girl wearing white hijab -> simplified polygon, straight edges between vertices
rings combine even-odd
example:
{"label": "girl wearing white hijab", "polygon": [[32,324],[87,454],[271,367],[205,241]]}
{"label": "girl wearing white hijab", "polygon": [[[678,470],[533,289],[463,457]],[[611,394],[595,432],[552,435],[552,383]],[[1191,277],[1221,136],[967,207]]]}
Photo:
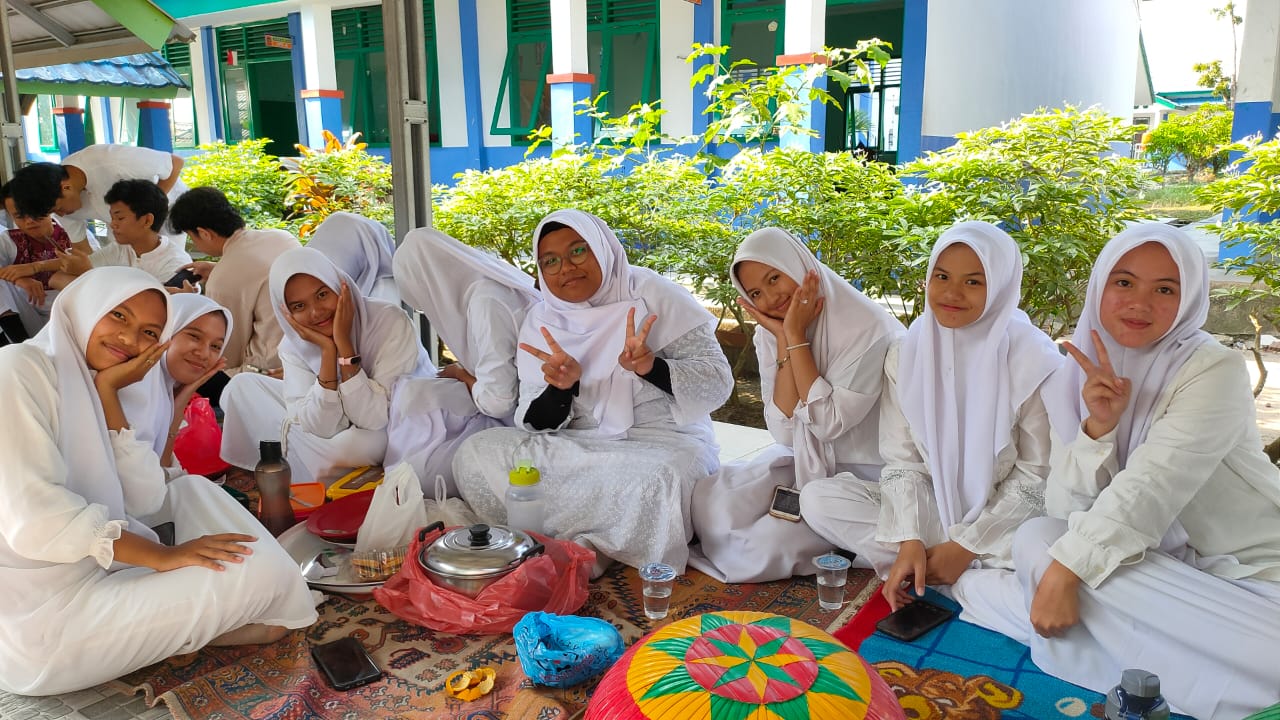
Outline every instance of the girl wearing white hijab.
{"label": "girl wearing white hijab", "polygon": [[393,258],[395,243],[390,233],[383,224],[354,213],[340,211],[331,214],[317,227],[306,246],[320,251],[342,270],[352,277],[361,295],[395,304],[401,303],[393,275]]}
{"label": "girl wearing white hijab", "polygon": [[1012,569],[1011,545],[1014,531],[1026,519],[1043,514],[1042,496],[1049,456],[1048,421],[1038,389],[1062,360],[1055,346],[1018,308],[1022,273],[1021,253],[1012,238],[988,222],[961,222],[944,232],[934,246],[928,265],[925,308],[901,342],[890,348],[885,361],[886,382],[881,402],[880,445],[885,463],[878,485],[845,474],[822,486],[823,492],[803,495],[801,507],[811,526],[834,542],[858,553],[886,578],[884,595],[894,609],[924,592],[925,584],[945,586],[964,605],[962,580],[977,582],[989,567],[998,575]]}
{"label": "girl wearing white hijab", "polygon": [[[227,494],[200,476],[185,476],[168,483],[150,444],[138,441],[120,402],[120,389],[138,381],[161,359],[172,325],[163,288],[145,272],[130,268],[99,268],[74,281],[56,299],[48,326],[29,342],[0,349],[0,402],[11,411],[0,444],[5,460],[0,470],[0,632],[0,690],[23,694],[45,695],[78,691],[172,656],[208,645],[273,642],[289,629],[309,626],[316,617],[311,597],[292,560],[256,520]],[[156,534],[135,518],[154,512],[167,502],[174,508],[176,547],[159,545]]]}
{"label": "girl wearing white hijab", "polygon": [[402,376],[430,376],[435,373],[406,313],[399,306],[359,295],[352,278],[316,249],[300,248],[285,252],[273,262],[269,276],[269,292],[285,337],[279,349],[284,369],[284,380],[248,373],[237,374],[224,392],[222,403],[225,410],[222,459],[239,467],[252,468],[258,463],[259,441],[283,439],[294,485],[314,481],[330,484],[355,468],[383,463],[386,450],[391,388]]}
{"label": "girl wearing white hijab", "polygon": [[727,400],[732,382],[730,367],[713,335],[714,317],[680,286],[647,269],[629,266],[620,241],[601,219],[579,210],[562,210],[547,215],[534,233],[533,249],[539,268],[542,301],[530,308],[520,332],[518,427],[488,429],[469,438],[458,451],[453,467],[461,493],[483,520],[500,523],[507,516],[502,501],[508,470],[520,460],[530,460],[541,472],[548,534],[579,542],[598,551],[597,571],[603,571],[609,557],[634,566],[661,560],[683,570],[692,532],[688,510],[694,482],[718,468],[718,458],[709,412]]}
{"label": "girl wearing white hijab", "polygon": [[161,461],[168,472],[181,471],[181,466],[173,454],[173,445],[185,417],[185,410],[199,388],[213,376],[225,368],[224,347],[231,335],[233,320],[230,311],[206,296],[192,293],[177,293],[170,297],[170,307],[174,322],[175,331],[164,360],[160,365],[167,381],[171,399],[168,405],[171,417],[165,444],[160,453]]}
{"label": "girl wearing white hijab", "polygon": [[408,461],[424,485],[424,492],[433,487],[437,475],[446,478],[446,492],[454,495],[452,461],[457,445],[473,432],[502,424],[512,426],[519,390],[516,368],[517,334],[529,307],[540,299],[531,277],[495,257],[428,227],[408,232],[394,259],[395,277],[401,295],[410,306],[421,312],[458,361],[441,369],[439,377],[406,379],[395,385],[388,434],[387,466]]}
{"label": "girl wearing white hijab", "polygon": [[981,588],[991,626],[1030,646],[1035,663],[1045,671],[1099,692],[1113,686],[1125,668],[1140,667],[1160,675],[1163,695],[1177,710],[1204,719],[1240,718],[1280,700],[1280,476],[1262,451],[1249,380],[1242,357],[1201,330],[1209,308],[1207,263],[1197,245],[1182,230],[1151,222],[1128,228],[1110,241],[1094,265],[1082,315],[1069,348],[1072,357],[1043,390],[1055,438],[1045,499],[1048,517],[1029,521],[1015,536],[1016,580]]}
{"label": "girl wearing white hijab", "polygon": [[878,479],[882,464],[878,444],[879,410],[885,353],[905,329],[894,317],[816,259],[800,240],[780,228],[767,228],[749,235],[737,249],[730,276],[741,297],[738,303],[759,323],[753,339],[759,363],[766,424],[777,444],[750,460],[728,465],[698,483],[693,500],[693,526],[702,543],[691,554],[690,565],[726,582],[763,582],[813,572],[812,558],[830,549],[833,543],[812,531],[804,521],[792,522],[768,514],[776,485],[805,490],[815,481],[848,471],[866,480]]}

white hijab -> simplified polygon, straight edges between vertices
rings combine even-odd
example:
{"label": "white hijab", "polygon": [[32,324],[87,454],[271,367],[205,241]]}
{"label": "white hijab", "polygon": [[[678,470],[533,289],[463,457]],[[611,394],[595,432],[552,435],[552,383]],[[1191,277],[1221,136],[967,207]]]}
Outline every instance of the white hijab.
{"label": "white hijab", "polygon": [[[352,340],[361,356],[362,366],[371,378],[380,349],[402,323],[404,312],[400,306],[361,295],[351,277],[320,252],[309,247],[290,249],[279,256],[272,264],[269,274],[269,289],[275,314],[285,336],[280,345],[280,353],[289,353],[301,359],[314,374],[319,374],[322,357],[321,349],[316,345],[301,338],[289,323],[283,312],[285,285],[294,275],[305,274],[316,278],[337,294],[345,281],[351,290],[351,297],[355,311],[352,327]],[[417,360],[413,369],[406,374],[425,377],[434,376],[434,369],[424,348],[419,343]]]}
{"label": "white hijab", "polygon": [[[109,311],[135,295],[148,290],[159,292],[168,307],[169,295],[154,277],[142,270],[128,267],[100,267],[79,277],[59,293],[52,307],[49,322],[29,343],[48,355],[53,362],[57,378],[58,402],[58,446],[66,468],[64,487],[91,502],[107,507],[109,519],[126,520],[123,492],[100,400],[94,384],[95,371],[88,367],[85,355],[90,335],[97,324]],[[163,383],[162,371],[154,367],[138,384]],[[159,342],[167,341],[172,333],[173,321],[169,315]]]}
{"label": "white hijab", "polygon": [[[1144,442],[1152,422],[1155,405],[1184,363],[1203,344],[1215,342],[1212,336],[1200,329],[1206,321],[1209,307],[1208,269],[1203,254],[1193,240],[1182,230],[1160,223],[1142,223],[1128,228],[1109,241],[1095,262],[1088,286],[1084,308],[1071,342],[1095,362],[1099,359],[1090,331],[1097,330],[1105,345],[1115,373],[1132,382],[1130,401],[1116,428],[1116,446],[1119,465],[1122,470],[1130,454]],[[1122,347],[1107,332],[1100,321],[1099,308],[1109,275],[1124,254],[1147,242],[1158,242],[1168,250],[1180,272],[1180,301],[1176,319],[1168,332],[1151,345],[1133,349]],[[1046,386],[1044,396],[1053,431],[1063,443],[1074,439],[1083,420],[1089,413],[1081,396],[1085,375],[1077,363],[1069,358]]]}
{"label": "white hijab", "polygon": [[[618,357],[623,348],[628,311],[635,307],[635,322],[638,329],[649,315],[658,315],[646,343],[655,353],[699,326],[713,326],[715,319],[686,289],[648,269],[629,266],[624,249],[615,234],[600,218],[580,210],[558,210],[542,219],[533,235],[533,253],[536,259],[542,227],[555,221],[575,230],[588,244],[602,271],[602,285],[586,302],[570,303],[543,289],[540,302],[531,307],[520,330],[519,341],[545,350],[547,345],[539,330],[545,326],[565,351],[582,366],[579,400],[592,409],[599,426],[596,434],[601,437],[621,437],[634,423],[634,393],[641,379],[619,367]],[[517,369],[521,378],[542,378],[541,361],[523,350],[517,354]],[[540,287],[546,288],[539,269]]]}
{"label": "white hijab", "polygon": [[409,232],[394,257],[395,278],[401,295],[409,305],[423,314],[464,368],[474,372],[484,354],[491,350],[477,344],[468,328],[467,310],[474,295],[483,288],[495,290],[508,300],[504,305],[511,312],[511,326],[508,332],[518,331],[529,307],[540,299],[531,277],[500,259],[433,229],[421,228]]}
{"label": "white hijab", "polygon": [[[800,285],[809,271],[818,272],[819,294],[824,300],[824,309],[805,333],[821,376],[845,376],[870,348],[886,336],[897,336],[904,331],[903,325],[886,310],[868,298],[816,258],[800,240],[785,230],[773,227],[756,231],[743,240],[736,251],[729,278],[741,296],[754,306],[738,278],[737,266],[744,261],[755,261],[779,270]],[[827,443],[814,436],[803,423],[794,423],[795,433],[791,446],[795,455],[797,478],[801,482],[835,474],[834,453]],[[762,395],[769,402],[777,373],[777,341],[765,327],[759,326],[755,332],[765,334],[770,341],[755,344],[759,358]]]}
{"label": "white hijab", "polygon": [[983,265],[987,286],[986,305],[980,318],[964,328],[948,329],[939,324],[927,302],[922,316],[912,323],[901,346],[897,384],[902,410],[913,432],[927,450],[931,477],[944,528],[975,520],[987,504],[994,481],[996,455],[1009,444],[1019,408],[1063,361],[1054,343],[1019,308],[1023,262],[1017,244],[1007,233],[986,222],[968,221],[954,225],[940,236],[933,248],[926,277],[931,277],[939,254],[952,244],[962,243],[973,249]]}
{"label": "white hijab", "polygon": [[354,279],[353,289],[357,289],[364,296],[370,296],[378,279],[393,277],[392,261],[395,247],[391,234],[381,223],[357,214],[339,211],[331,214],[318,226],[306,246],[320,251],[336,265]]}

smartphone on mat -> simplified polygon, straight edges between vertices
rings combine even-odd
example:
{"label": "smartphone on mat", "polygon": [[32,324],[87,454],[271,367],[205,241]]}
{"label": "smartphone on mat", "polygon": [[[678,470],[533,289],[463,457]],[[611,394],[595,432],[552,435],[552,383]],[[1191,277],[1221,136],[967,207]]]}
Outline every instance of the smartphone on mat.
{"label": "smartphone on mat", "polygon": [[769,512],[772,516],[793,522],[801,521],[800,506],[800,492],[790,487],[779,485],[775,487]]}
{"label": "smartphone on mat", "polygon": [[311,649],[313,660],[325,675],[330,685],[337,690],[344,691],[377,681],[381,678],[382,672],[365,650],[360,641],[352,637],[344,637],[338,640],[320,645],[313,645]]}
{"label": "smartphone on mat", "polygon": [[911,642],[950,619],[954,614],[953,610],[922,599],[917,599],[887,616],[877,623],[877,630],[904,642]]}

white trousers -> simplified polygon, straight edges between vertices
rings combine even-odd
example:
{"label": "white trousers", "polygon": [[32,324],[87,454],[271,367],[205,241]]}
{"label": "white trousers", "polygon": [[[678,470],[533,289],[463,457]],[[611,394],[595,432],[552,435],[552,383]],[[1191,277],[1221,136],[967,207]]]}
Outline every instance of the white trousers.
{"label": "white trousers", "polygon": [[[278,441],[285,437],[286,413],[283,381],[260,374],[242,372],[232,377],[223,392],[220,403],[225,413],[221,454],[223,460],[240,468],[253,469],[259,460],[259,441]],[[322,438],[307,432],[292,421],[287,428],[286,459],[290,466],[293,484],[321,482],[328,486],[351,471],[362,466],[383,464],[387,448],[387,432],[350,427],[329,438]]]}
{"label": "white trousers", "polygon": [[[40,609],[34,617],[6,618],[0,626],[5,641],[0,649],[0,690],[27,695],[49,695],[71,692],[94,686],[178,654],[194,652],[222,634],[251,623],[295,629],[308,626],[317,619],[312,598],[300,574],[298,565],[258,522],[226,492],[202,477],[187,475],[171,481],[168,490],[177,543],[216,533],[246,533],[258,538],[242,563],[226,563],[223,572],[192,566],[163,573],[135,566],[109,573],[96,567]],[[0,603],[7,593],[30,592],[24,587],[0,588]]]}
{"label": "white trousers", "polygon": [[967,611],[964,618],[998,631],[1031,647],[1032,660],[1045,672],[1104,694],[1116,684],[1125,668],[1142,668],[1160,676],[1162,693],[1174,709],[1204,720],[1236,720],[1280,701],[1280,584],[1261,581],[1232,581],[1208,574],[1158,551],[1149,550],[1141,561],[1120,567],[1096,589],[1080,584],[1080,622],[1061,638],[1047,639],[1036,634],[1030,624],[1029,608],[1039,581],[1052,560],[1047,551],[1066,530],[1066,521],[1040,517],[1023,524],[1014,539],[1015,578],[978,582],[967,573],[953,589]]}

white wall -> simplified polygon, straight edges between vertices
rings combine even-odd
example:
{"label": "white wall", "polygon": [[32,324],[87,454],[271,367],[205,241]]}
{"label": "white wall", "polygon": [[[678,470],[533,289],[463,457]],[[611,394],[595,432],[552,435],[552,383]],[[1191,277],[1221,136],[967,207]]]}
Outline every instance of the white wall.
{"label": "white wall", "polygon": [[658,96],[662,99],[662,106],[666,111],[662,123],[662,129],[668,136],[683,137],[692,134],[692,94],[689,83],[692,77],[692,66],[686,62],[693,40],[693,29],[694,5],[684,0],[660,0],[659,13],[659,54],[660,84]]}
{"label": "white wall", "polygon": [[1127,119],[1131,115],[1134,98],[1134,68],[1138,60],[1138,17],[1133,2],[1111,0],[985,0],[978,2],[934,2],[929,5],[922,132],[926,136],[945,136],[1002,123],[1042,107],[1058,107],[1068,103],[1083,107],[1098,105],[1110,114]]}
{"label": "white wall", "polygon": [[[506,0],[477,0],[477,16],[481,25],[478,34],[482,105],[485,116],[481,118],[484,135],[483,145],[491,147],[512,145],[510,136],[489,134],[493,110],[496,104],[507,52],[506,19]],[[504,97],[504,122],[510,120],[505,111],[509,106],[509,97]]]}
{"label": "white wall", "polygon": [[462,54],[459,21],[458,0],[436,0],[434,4],[434,17],[436,36],[436,50],[437,76],[439,85],[440,121],[440,137],[442,147],[465,147],[468,142],[465,91],[462,64]]}

